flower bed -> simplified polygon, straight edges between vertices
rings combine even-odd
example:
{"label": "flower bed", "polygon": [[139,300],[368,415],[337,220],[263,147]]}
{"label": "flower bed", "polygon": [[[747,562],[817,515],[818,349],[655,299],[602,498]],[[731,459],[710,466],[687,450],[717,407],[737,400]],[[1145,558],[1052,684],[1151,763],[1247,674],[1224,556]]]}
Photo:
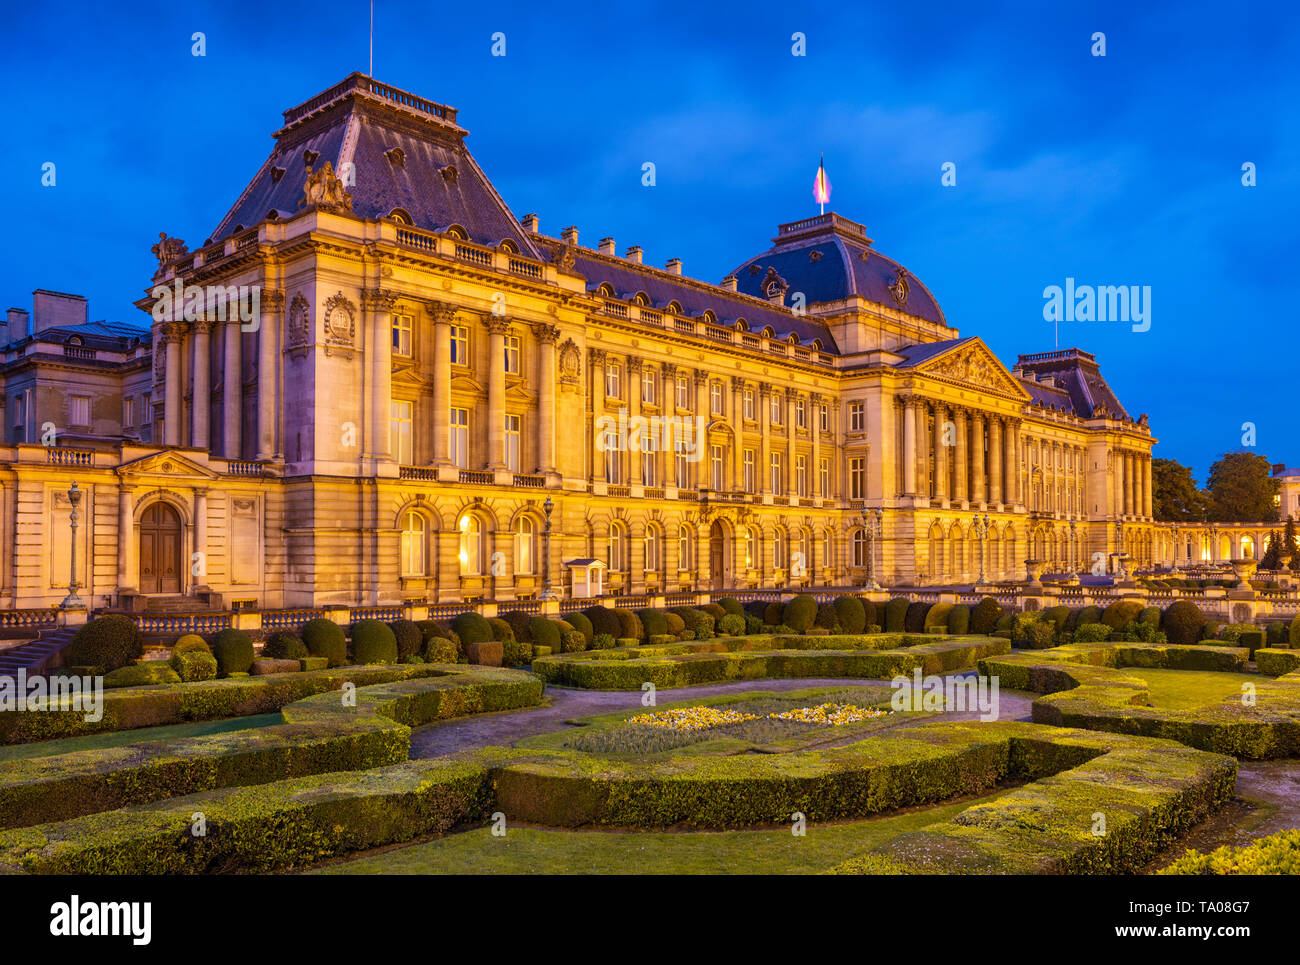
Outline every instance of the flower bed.
{"label": "flower bed", "polygon": [[760,715],[705,706],[666,710],[650,714],[639,715],[628,719],[628,724],[669,728],[686,731],[699,731],[742,722],[766,719],[798,722],[824,726],[840,726],[877,719],[889,715],[886,711],[828,702],[814,707],[806,707]]}

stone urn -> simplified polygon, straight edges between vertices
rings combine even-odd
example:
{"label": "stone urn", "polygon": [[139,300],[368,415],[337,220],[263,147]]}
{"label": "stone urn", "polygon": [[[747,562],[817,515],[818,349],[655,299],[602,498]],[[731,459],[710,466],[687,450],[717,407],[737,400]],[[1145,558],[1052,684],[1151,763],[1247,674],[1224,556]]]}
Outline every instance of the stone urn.
{"label": "stone urn", "polygon": [[1041,586],[1040,579],[1046,567],[1046,561],[1038,560],[1026,560],[1025,563],[1027,574],[1028,584],[1031,586]]}
{"label": "stone urn", "polygon": [[1230,561],[1234,576],[1239,580],[1235,590],[1248,591],[1252,590],[1249,581],[1258,568],[1258,561],[1254,559],[1234,559]]}

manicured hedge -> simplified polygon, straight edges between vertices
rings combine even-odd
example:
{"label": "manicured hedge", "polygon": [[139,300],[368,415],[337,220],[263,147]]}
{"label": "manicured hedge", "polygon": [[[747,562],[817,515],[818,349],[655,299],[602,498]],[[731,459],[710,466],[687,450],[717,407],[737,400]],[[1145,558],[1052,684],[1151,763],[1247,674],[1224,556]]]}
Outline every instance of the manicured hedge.
{"label": "manicured hedge", "polygon": [[71,666],[94,667],[107,672],[126,666],[143,655],[143,641],[139,630],[132,618],[119,614],[112,614],[91,620],[76,631],[65,653],[66,663]]}
{"label": "manicured hedge", "polygon": [[558,652],[560,648],[560,631],[555,622],[543,616],[533,616],[529,622],[529,628],[530,634],[535,644],[550,647],[553,652]]}
{"label": "manicured hedge", "polygon": [[353,654],[355,662],[362,665],[377,664],[390,664],[398,662],[398,647],[395,635],[391,628],[381,621],[368,619],[355,622],[351,628],[351,638]]}
{"label": "manicured hedge", "polygon": [[181,683],[181,679],[165,659],[164,660],[143,661],[119,668],[103,676],[103,687],[108,688]]}
{"label": "manicured hedge", "polygon": [[669,632],[667,619],[662,611],[652,608],[645,608],[637,611],[647,637],[667,634]]}
{"label": "manicured hedge", "polygon": [[261,652],[262,658],[275,659],[291,659],[298,660],[309,656],[309,651],[301,639],[295,634],[287,632],[276,632],[267,637]]}
{"label": "manicured hedge", "polygon": [[388,625],[394,636],[396,643],[396,656],[398,663],[421,653],[424,644],[423,633],[413,621],[402,619],[391,621]]}
{"label": "manicured hedge", "polygon": [[735,598],[729,597],[722,597],[718,602],[728,614],[743,616],[745,611],[741,604]]}
{"label": "manicured hedge", "polygon": [[966,605],[955,605],[948,615],[947,629],[950,634],[960,636],[970,632],[971,608]]}
{"label": "manicured hedge", "polygon": [[1142,602],[1133,600],[1119,600],[1109,604],[1102,613],[1101,622],[1115,630],[1121,630],[1130,623],[1138,619],[1143,613],[1145,606]]}
{"label": "manicured hedge", "polygon": [[868,622],[866,609],[861,599],[851,595],[842,595],[835,599],[834,606],[840,627],[842,632],[848,634],[862,634]]}
{"label": "manicured hedge", "polygon": [[525,643],[535,643],[531,628],[533,617],[521,610],[512,610],[504,613],[501,617],[511,628],[514,640]]}
{"label": "manicured hedge", "polygon": [[[619,633],[615,634],[616,638],[621,637],[641,640],[646,636],[646,631],[640,619],[631,609],[617,607],[612,610],[619,623]],[[725,615],[725,611],[718,607],[721,615]]]}
{"label": "manicured hedge", "polygon": [[323,618],[317,618],[309,621],[301,627],[302,638],[312,656],[327,657],[330,667],[338,667],[347,664],[347,645],[345,633],[342,628],[330,620]]}
{"label": "manicured hedge", "polygon": [[1185,855],[1156,873],[1162,875],[1300,875],[1300,829],[1290,829],[1258,839],[1244,846],[1223,846],[1207,854],[1188,849]]}
{"label": "manicured hedge", "polygon": [[1172,645],[1195,645],[1201,637],[1201,633],[1206,621],[1196,604],[1188,600],[1177,600],[1164,610],[1161,622],[1161,628],[1166,634],[1168,640]]}
{"label": "manicured hedge", "polygon": [[177,653],[173,652],[169,662],[171,667],[177,674],[180,680],[185,683],[201,682],[216,679],[219,665],[206,646],[204,650],[190,649]]}
{"label": "manicured hedge", "polygon": [[494,639],[492,629],[486,618],[475,612],[469,611],[457,615],[451,624],[459,637],[463,648],[471,643],[488,642]]}
{"label": "manicured hedge", "polygon": [[254,649],[250,636],[243,631],[231,628],[220,630],[210,642],[211,651],[217,662],[220,675],[227,676],[238,673],[247,673],[251,666],[254,658]]}
{"label": "manicured hedge", "polygon": [[971,634],[984,635],[992,634],[997,628],[997,623],[1002,614],[1002,609],[1000,605],[994,598],[986,596],[979,601],[971,612],[970,627]]}
{"label": "manicured hedge", "polygon": [[925,628],[926,617],[932,605],[927,602],[919,602],[909,603],[905,613],[903,630],[910,633],[923,633]]}
{"label": "manicured hedge", "polygon": [[903,632],[905,628],[905,622],[910,603],[906,597],[893,597],[885,604],[885,621],[883,625],[886,632],[890,633]]}
{"label": "manicured hedge", "polygon": [[784,608],[781,622],[790,627],[797,632],[805,632],[815,624],[818,608],[816,600],[810,594],[798,594],[786,603]]}
{"label": "manicured hedge", "polygon": [[587,644],[591,643],[595,633],[594,627],[590,619],[583,612],[574,612],[567,615],[566,619],[573,629],[581,633],[584,637]]}

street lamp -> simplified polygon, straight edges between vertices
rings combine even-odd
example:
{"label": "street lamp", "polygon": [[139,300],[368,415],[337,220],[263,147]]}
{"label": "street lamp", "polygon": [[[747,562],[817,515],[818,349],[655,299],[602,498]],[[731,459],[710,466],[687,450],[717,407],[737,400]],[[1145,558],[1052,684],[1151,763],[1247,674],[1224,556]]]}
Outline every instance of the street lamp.
{"label": "street lamp", "polygon": [[986,513],[981,520],[980,514],[976,514],[974,518],[974,530],[979,538],[979,576],[975,585],[981,587],[990,584],[985,575],[985,542],[990,525],[989,518]]}
{"label": "street lamp", "polygon": [[876,579],[875,574],[876,552],[877,540],[883,531],[883,509],[877,508],[872,514],[864,509],[861,521],[867,540],[867,556],[868,578],[864,588],[869,591],[878,591],[882,588]]}
{"label": "street lamp", "polygon": [[539,600],[553,600],[558,598],[552,587],[551,566],[551,515],[555,507],[549,493],[542,507],[544,514],[543,551],[543,584]]}
{"label": "street lamp", "polygon": [[82,494],[74,480],[67,494],[71,506],[70,519],[71,540],[70,545],[70,580],[68,588],[68,595],[61,604],[62,609],[85,609],[86,605],[76,592],[78,588],[77,571],[77,556],[76,552],[78,521],[77,508],[80,502]]}

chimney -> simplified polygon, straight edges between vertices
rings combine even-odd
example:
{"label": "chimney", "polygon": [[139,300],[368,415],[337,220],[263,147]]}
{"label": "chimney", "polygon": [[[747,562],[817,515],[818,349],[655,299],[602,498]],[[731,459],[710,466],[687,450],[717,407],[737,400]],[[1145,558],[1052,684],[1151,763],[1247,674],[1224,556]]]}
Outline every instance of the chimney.
{"label": "chimney", "polygon": [[626,260],[637,264],[641,264],[643,251],[640,246],[631,246],[626,251],[624,256]]}
{"label": "chimney", "polygon": [[720,287],[726,290],[734,292],[738,291],[738,282],[736,276],[732,275],[727,275],[722,281]]}
{"label": "chimney", "polygon": [[34,311],[32,334],[54,327],[63,327],[84,325],[88,320],[88,301],[82,296],[37,289],[33,294]]}
{"label": "chimney", "polygon": [[615,239],[611,237],[602,238],[598,243],[598,252],[602,255],[616,257]]}
{"label": "chimney", "polygon": [[521,224],[525,231],[535,235],[540,233],[540,223],[539,216],[534,213],[528,213],[522,219]]}
{"label": "chimney", "polygon": [[570,245],[577,246],[579,234],[577,226],[569,226],[562,231],[561,238],[564,243]]}
{"label": "chimney", "polygon": [[666,264],[665,269],[668,273],[681,276],[682,272],[682,261],[678,258],[672,258]]}
{"label": "chimney", "polygon": [[10,308],[7,312],[7,335],[6,340],[10,343],[16,342],[26,337],[28,333],[28,321],[29,315],[27,311],[19,308]]}

